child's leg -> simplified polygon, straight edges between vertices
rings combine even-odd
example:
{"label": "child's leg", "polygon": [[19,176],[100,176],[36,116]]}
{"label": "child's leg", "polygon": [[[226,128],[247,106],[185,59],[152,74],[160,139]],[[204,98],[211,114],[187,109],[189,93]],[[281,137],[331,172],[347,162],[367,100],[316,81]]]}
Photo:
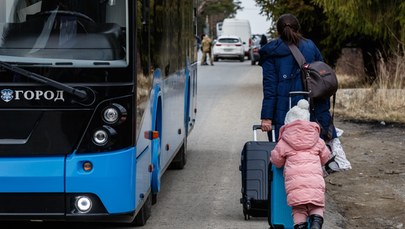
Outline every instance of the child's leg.
{"label": "child's leg", "polygon": [[322,207],[316,206],[311,204],[311,205],[308,206],[309,210],[310,218],[309,216],[310,227],[314,229],[322,229],[323,221],[324,207]]}
{"label": "child's leg", "polygon": [[292,207],[292,212],[294,224],[295,225],[307,222],[308,213],[307,211],[308,209],[306,205],[297,205]]}
{"label": "child's leg", "polygon": [[312,204],[308,204],[308,209],[309,215],[318,215],[322,217],[323,217],[324,213],[324,207],[320,207]]}

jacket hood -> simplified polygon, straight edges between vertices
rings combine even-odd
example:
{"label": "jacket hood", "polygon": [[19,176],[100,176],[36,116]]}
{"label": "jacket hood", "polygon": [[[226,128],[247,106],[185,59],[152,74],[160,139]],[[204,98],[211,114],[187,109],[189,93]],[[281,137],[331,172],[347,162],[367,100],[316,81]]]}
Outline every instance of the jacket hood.
{"label": "jacket hood", "polygon": [[318,141],[320,137],[320,128],[317,123],[304,120],[297,120],[281,127],[280,132],[280,138],[282,139],[295,150],[303,150],[312,148]]}
{"label": "jacket hood", "polygon": [[282,39],[278,38],[278,39],[272,41],[268,43],[263,47],[259,50],[259,52],[260,56],[265,58],[268,57],[279,57],[286,56],[291,54],[291,52],[287,45],[286,45]]}

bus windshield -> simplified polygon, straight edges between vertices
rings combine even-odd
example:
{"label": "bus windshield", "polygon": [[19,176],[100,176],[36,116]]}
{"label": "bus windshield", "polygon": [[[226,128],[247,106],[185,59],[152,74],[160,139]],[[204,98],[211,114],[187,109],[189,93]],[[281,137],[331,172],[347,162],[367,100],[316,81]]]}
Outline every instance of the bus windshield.
{"label": "bus windshield", "polygon": [[127,0],[33,0],[29,1],[23,0],[6,0],[0,2],[0,62],[12,62],[18,64],[31,64],[48,66],[75,67],[126,67],[128,58],[126,51],[128,46],[126,37],[128,33],[126,32],[128,20],[127,15]]}

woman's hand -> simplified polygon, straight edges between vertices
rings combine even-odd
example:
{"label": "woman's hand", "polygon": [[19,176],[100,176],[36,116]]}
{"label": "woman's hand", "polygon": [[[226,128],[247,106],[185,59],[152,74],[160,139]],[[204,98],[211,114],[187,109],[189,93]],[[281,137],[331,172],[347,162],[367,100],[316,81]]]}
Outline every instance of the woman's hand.
{"label": "woman's hand", "polygon": [[268,119],[263,119],[261,122],[261,127],[262,131],[267,132],[272,130],[272,120]]}

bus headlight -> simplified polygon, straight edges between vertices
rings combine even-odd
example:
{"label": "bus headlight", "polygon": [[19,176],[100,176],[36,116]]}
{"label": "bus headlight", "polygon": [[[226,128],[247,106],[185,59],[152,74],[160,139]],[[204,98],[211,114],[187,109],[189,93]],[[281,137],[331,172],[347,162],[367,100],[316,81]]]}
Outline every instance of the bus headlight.
{"label": "bus headlight", "polygon": [[92,202],[90,198],[86,196],[78,196],[77,198],[76,196],[75,206],[77,210],[81,213],[86,213],[90,211],[92,207]]}
{"label": "bus headlight", "polygon": [[93,136],[93,143],[99,146],[104,146],[108,144],[106,143],[111,143],[111,140],[112,142],[114,136],[117,134],[115,130],[111,127],[104,125],[103,127],[94,131]]}
{"label": "bus headlight", "polygon": [[103,121],[107,123],[108,124],[119,124],[125,121],[127,116],[127,112],[125,108],[122,105],[115,103],[114,103],[103,110],[102,115]]}

